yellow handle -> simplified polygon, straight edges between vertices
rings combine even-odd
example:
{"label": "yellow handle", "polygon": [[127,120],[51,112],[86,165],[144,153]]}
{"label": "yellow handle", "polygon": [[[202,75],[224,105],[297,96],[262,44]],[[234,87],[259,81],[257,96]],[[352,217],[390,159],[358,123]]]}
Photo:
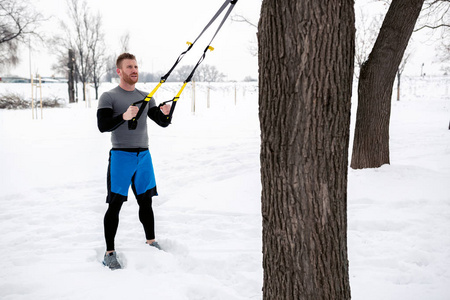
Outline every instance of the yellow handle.
{"label": "yellow handle", "polygon": [[210,46],[207,48],[211,51],[213,51],[215,49],[211,46]]}
{"label": "yellow handle", "polygon": [[187,82],[185,82],[179,91],[176,96],[175,96],[173,101],[175,102],[178,101],[179,98],[184,89],[187,84]]}
{"label": "yellow handle", "polygon": [[159,88],[165,81],[163,80],[161,80],[155,88],[148,94],[144,100],[145,101],[147,102],[150,101],[153,96]]}

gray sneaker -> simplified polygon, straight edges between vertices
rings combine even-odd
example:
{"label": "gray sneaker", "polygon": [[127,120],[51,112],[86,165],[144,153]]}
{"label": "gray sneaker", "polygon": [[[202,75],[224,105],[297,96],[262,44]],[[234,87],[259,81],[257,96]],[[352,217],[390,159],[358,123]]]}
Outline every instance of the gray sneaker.
{"label": "gray sneaker", "polygon": [[152,247],[154,247],[158,249],[158,250],[162,250],[159,244],[157,244],[159,243],[155,241],[153,242],[150,244],[148,244]]}
{"label": "gray sneaker", "polygon": [[118,262],[116,253],[115,251],[108,254],[105,253],[103,264],[108,267],[112,270],[120,269],[122,268],[119,262]]}

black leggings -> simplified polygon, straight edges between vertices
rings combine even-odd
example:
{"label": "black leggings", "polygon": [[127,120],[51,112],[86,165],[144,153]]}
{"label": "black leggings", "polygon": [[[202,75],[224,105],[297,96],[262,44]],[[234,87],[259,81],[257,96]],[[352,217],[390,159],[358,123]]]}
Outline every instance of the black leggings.
{"label": "black leggings", "polygon": [[[114,201],[111,203],[109,203],[108,209],[105,214],[104,219],[104,232],[106,243],[107,251],[111,251],[115,250],[114,242],[118,227],[119,223],[119,215],[123,202],[124,201]],[[139,199],[137,200],[139,207],[139,219],[142,224],[144,228],[145,234],[147,240],[151,240],[155,239],[154,220],[154,216],[152,208],[152,198],[146,198],[144,199]]]}

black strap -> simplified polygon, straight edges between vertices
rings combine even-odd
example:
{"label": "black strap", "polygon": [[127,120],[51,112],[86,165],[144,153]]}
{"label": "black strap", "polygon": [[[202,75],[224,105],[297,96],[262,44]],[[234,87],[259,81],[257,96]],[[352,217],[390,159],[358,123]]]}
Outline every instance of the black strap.
{"label": "black strap", "polygon": [[188,48],[183,52],[181,53],[172,67],[165,75],[161,77],[161,81],[165,82],[170,75],[171,73],[182,59],[187,52],[192,48],[193,44],[190,44]]}
{"label": "black strap", "polygon": [[[196,38],[193,43],[188,43],[189,45],[187,49],[181,53],[172,67],[161,79],[163,81],[167,80],[171,73],[182,59],[187,52],[192,48],[197,41],[203,34],[215,21],[222,13],[229,4],[231,4],[231,6],[228,10],[220,25],[216,31],[214,35],[204,52],[205,53],[208,49],[210,45],[225,21],[231,12],[234,5],[238,0],[225,0],[225,1],[215,14]],[[194,70],[189,77],[192,78],[193,74],[198,66],[204,58],[194,67]],[[189,79],[188,83],[191,80]]]}
{"label": "black strap", "polygon": [[[196,42],[218,17],[224,11],[227,6],[231,4],[212,38],[203,53],[199,60],[187,78],[184,83],[187,83],[191,81],[197,68],[205,58],[207,50],[210,49],[210,46],[216,36],[227,19],[238,0],[225,0],[225,1],[216,13],[196,38],[193,43],[188,43],[188,48],[180,54],[174,64],[171,68],[165,75],[161,77],[160,83],[164,83],[178,64],[189,50],[193,47]],[[131,131],[137,127],[137,121],[141,115],[147,103],[146,99],[135,103],[133,105],[143,102],[135,118],[134,118],[128,122],[129,128]],[[168,118],[170,120],[172,116],[175,106],[176,102],[173,102]],[[165,103],[170,102],[175,100],[175,98],[164,102]]]}
{"label": "black strap", "polygon": [[209,43],[204,50],[203,54],[202,55],[197,63],[185,81],[186,82],[190,82],[192,79],[196,70],[201,63],[204,59],[208,50],[214,39],[222,27],[228,17],[233,9],[235,4],[239,0],[229,1],[231,0],[226,0],[225,2],[216,14],[211,20],[202,32],[203,33],[217,18],[222,12],[228,4],[232,4],[231,5],[223,18],[216,31]]}
{"label": "black strap", "polygon": [[225,1],[216,13],[211,19],[208,24],[207,24],[199,35],[195,40],[193,44],[198,40],[205,31],[209,28],[212,23],[214,23],[217,18],[224,10],[229,4],[230,2],[231,4],[230,0],[225,0]]}

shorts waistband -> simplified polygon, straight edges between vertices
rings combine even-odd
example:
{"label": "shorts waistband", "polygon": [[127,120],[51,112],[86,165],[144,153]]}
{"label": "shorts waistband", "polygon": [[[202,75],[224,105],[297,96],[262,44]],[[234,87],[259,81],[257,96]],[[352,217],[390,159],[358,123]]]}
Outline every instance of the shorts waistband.
{"label": "shorts waistband", "polygon": [[112,148],[111,150],[123,151],[128,152],[138,153],[150,150],[147,148]]}

